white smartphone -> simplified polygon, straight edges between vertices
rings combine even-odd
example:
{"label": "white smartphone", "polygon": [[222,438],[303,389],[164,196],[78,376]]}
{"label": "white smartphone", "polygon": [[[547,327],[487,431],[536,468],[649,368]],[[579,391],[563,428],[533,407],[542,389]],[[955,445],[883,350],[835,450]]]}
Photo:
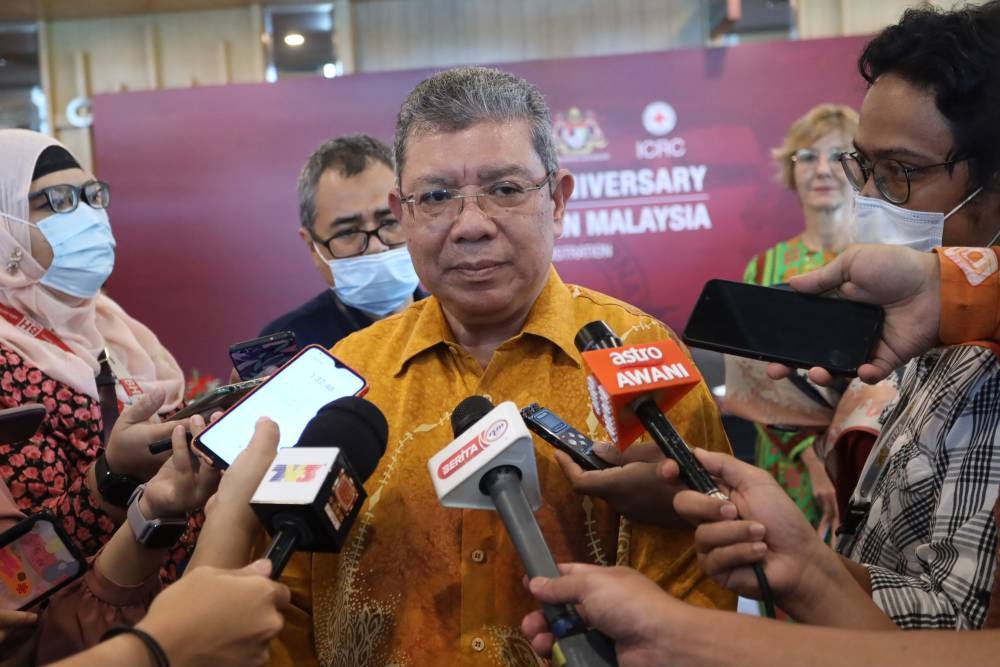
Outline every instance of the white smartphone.
{"label": "white smartphone", "polygon": [[365,380],[319,345],[311,345],[306,347],[252,391],[247,394],[193,440],[192,447],[211,459],[216,467],[226,469],[248,444],[254,432],[256,422],[263,415],[278,423],[280,433],[279,448],[290,447],[296,443],[308,423],[324,405],[336,399],[351,395],[361,396],[369,389]]}

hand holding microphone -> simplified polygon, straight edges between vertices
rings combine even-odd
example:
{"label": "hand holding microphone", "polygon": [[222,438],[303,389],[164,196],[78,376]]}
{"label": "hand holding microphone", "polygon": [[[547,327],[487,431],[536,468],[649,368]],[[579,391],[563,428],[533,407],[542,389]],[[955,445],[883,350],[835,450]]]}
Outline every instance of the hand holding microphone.
{"label": "hand holding microphone", "polygon": [[[430,459],[428,466],[437,495],[443,506],[473,509],[494,509],[499,513],[529,577],[558,577],[558,569],[533,514],[541,503],[532,439],[516,406],[508,401],[495,408],[486,397],[471,396],[460,403],[452,413],[452,426],[456,439]],[[554,637],[553,662],[557,667],[605,667],[616,664],[613,645],[603,635],[585,626],[572,605],[544,605],[543,612]]]}
{"label": "hand holding microphone", "polygon": [[[706,469],[679,435],[664,413],[700,381],[700,376],[692,363],[674,341],[626,346],[602,320],[586,324],[578,333],[574,341],[591,373],[588,377],[588,385],[594,410],[610,435],[622,449],[628,447],[645,429],[667,457],[676,462],[681,479],[693,490],[720,501],[728,501],[728,497],[720,491]],[[755,562],[752,568],[759,587],[767,616],[775,615],[770,587],[761,565]]]}
{"label": "hand holding microphone", "polygon": [[667,457],[677,461],[684,481],[690,488],[721,499],[726,499],[664,414],[673,405],[698,384],[700,376],[694,366],[677,344],[671,341],[625,346],[605,322],[597,321],[585,325],[577,334],[575,343],[591,373],[587,378],[593,410],[615,443],[624,451],[645,429]]}
{"label": "hand holding microphone", "polygon": [[273,564],[272,578],[278,578],[294,550],[339,553],[367,495],[362,485],[374,471],[387,446],[388,426],[380,410],[373,403],[349,395],[323,406],[307,425],[294,447],[281,449],[251,498],[250,505],[273,539],[265,555]]}

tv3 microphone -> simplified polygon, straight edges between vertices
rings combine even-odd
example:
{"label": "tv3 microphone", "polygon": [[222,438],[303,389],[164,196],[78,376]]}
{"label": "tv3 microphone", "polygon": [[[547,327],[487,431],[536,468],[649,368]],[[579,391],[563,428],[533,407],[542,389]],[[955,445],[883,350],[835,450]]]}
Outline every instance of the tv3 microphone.
{"label": "tv3 microphone", "polygon": [[575,342],[589,371],[587,382],[593,410],[616,445],[623,451],[646,430],[666,456],[676,461],[683,479],[690,488],[723,500],[727,499],[664,414],[671,407],[698,384],[701,378],[693,363],[674,341],[664,341],[625,346],[604,321],[587,323],[576,335]]}
{"label": "tv3 microphone", "polygon": [[278,450],[277,455],[251,499],[251,507],[273,539],[265,555],[272,563],[272,577],[277,580],[294,550],[339,553],[367,495],[362,485],[371,475],[385,450],[388,428],[384,416],[375,405],[361,398],[350,396],[335,400],[320,409],[307,425],[295,446]]}
{"label": "tv3 microphone", "polygon": [[[495,407],[483,396],[469,396],[452,411],[452,426],[456,439],[429,460],[428,465],[435,491],[444,507],[497,510],[529,576],[558,577],[560,573],[532,512],[542,505],[532,438],[515,404],[509,401]],[[608,667],[617,664],[613,645],[607,637],[592,629],[588,629],[571,605],[543,605],[543,611],[554,638],[553,663],[556,667]]]}

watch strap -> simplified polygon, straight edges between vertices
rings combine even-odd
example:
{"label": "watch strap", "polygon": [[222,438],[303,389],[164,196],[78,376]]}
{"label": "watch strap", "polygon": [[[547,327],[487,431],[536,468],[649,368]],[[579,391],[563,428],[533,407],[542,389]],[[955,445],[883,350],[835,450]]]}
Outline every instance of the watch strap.
{"label": "watch strap", "polygon": [[139,485],[140,481],[130,476],[113,472],[108,465],[104,451],[95,460],[95,476],[98,489],[104,500],[110,504],[123,508],[127,507],[129,499],[132,494]]}
{"label": "watch strap", "polygon": [[137,542],[142,545],[151,548],[168,548],[174,545],[183,535],[187,526],[187,518],[158,518],[148,519],[142,513],[139,502],[145,492],[145,485],[139,485],[133,493],[130,499],[127,514],[127,521]]}

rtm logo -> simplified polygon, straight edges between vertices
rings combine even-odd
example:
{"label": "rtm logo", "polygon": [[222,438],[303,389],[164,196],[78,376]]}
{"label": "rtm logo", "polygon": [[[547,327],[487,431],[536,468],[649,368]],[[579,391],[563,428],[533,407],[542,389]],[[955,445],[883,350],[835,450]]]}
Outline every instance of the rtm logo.
{"label": "rtm logo", "polygon": [[276,464],[271,471],[271,477],[267,480],[270,482],[283,482],[306,483],[314,480],[317,472],[321,470],[324,466],[317,464]]}

